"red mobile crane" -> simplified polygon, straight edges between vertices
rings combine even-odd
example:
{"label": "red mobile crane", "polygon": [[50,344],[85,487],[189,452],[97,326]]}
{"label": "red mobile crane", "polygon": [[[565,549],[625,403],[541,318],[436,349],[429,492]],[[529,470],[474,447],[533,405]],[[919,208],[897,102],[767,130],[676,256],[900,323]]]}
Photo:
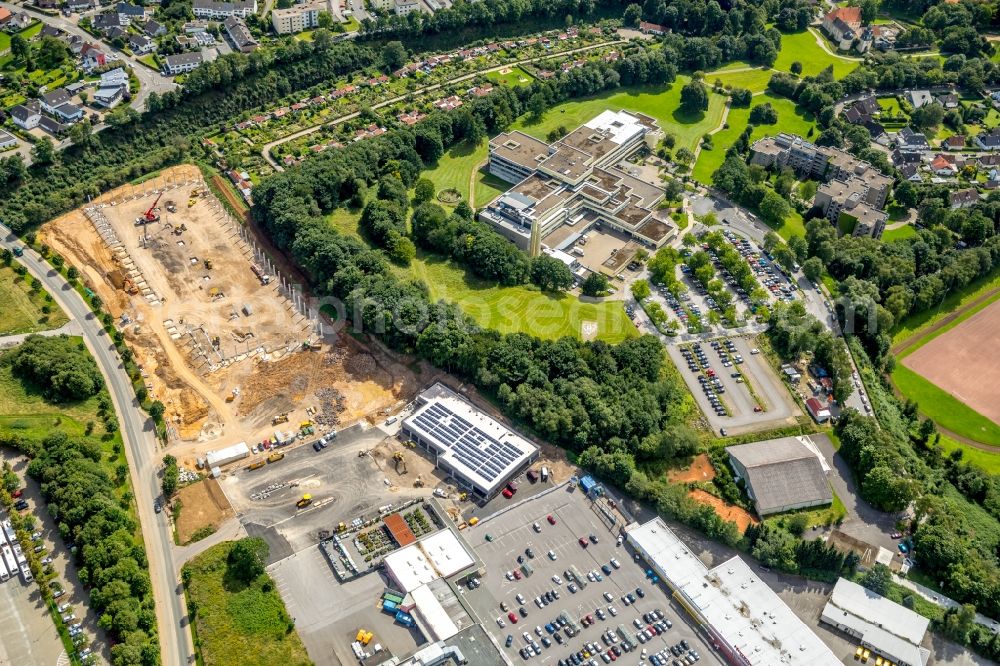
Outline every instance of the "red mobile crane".
{"label": "red mobile crane", "polygon": [[156,207],[163,193],[160,193],[146,212],[140,217],[136,218],[135,225],[138,226],[159,222],[160,216]]}

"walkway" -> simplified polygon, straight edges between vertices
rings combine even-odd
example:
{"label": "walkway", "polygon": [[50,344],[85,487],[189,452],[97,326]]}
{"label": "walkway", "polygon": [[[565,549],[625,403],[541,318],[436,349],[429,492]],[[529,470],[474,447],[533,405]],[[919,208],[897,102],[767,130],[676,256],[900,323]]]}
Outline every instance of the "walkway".
{"label": "walkway", "polygon": [[237,540],[246,537],[247,533],[238,517],[232,517],[224,523],[211,535],[203,539],[185,546],[173,546],[173,558],[175,573],[179,576],[184,564],[207,550],[213,546],[226,541]]}
{"label": "walkway", "polygon": [[76,320],[71,320],[59,328],[40,331],[32,333],[15,334],[4,336],[0,336],[0,348],[6,348],[15,346],[21,344],[25,339],[31,335],[38,335],[48,337],[52,337],[62,335],[78,336],[82,334],[82,330],[79,324]]}

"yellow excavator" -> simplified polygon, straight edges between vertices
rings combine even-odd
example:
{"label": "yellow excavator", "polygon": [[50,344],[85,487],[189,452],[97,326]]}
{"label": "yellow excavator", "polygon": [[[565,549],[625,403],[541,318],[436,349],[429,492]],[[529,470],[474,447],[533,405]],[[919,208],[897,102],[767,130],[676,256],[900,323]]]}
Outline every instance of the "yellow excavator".
{"label": "yellow excavator", "polygon": [[304,494],[301,499],[296,502],[296,507],[300,509],[308,506],[313,502],[311,494]]}
{"label": "yellow excavator", "polygon": [[407,467],[405,459],[403,453],[398,451],[393,453],[393,459],[395,462],[395,469],[397,474],[403,475],[407,474]]}

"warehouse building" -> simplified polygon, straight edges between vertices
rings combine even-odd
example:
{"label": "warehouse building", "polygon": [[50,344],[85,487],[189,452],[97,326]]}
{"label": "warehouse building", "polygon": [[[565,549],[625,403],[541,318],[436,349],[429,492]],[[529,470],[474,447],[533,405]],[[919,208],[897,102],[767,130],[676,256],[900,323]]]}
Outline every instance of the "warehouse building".
{"label": "warehouse building", "polygon": [[413,415],[403,421],[402,433],[434,456],[436,466],[454,478],[458,484],[480,499],[490,499],[498,493],[508,481],[539,457],[539,449],[521,436],[476,408],[443,384],[436,383],[421,393],[417,399],[418,407]]}
{"label": "warehouse building", "polygon": [[827,477],[829,469],[814,443],[809,437],[797,436],[763,441],[726,448],[736,477],[745,481],[747,492],[760,516],[803,508],[831,504],[832,492]]}
{"label": "warehouse building", "polygon": [[858,584],[842,578],[837,582],[821,616],[821,621],[833,626],[859,640],[860,644],[882,658],[900,666],[926,666],[931,652],[920,645],[926,633],[929,623],[928,619]]}
{"label": "warehouse building", "polygon": [[643,524],[634,523],[625,528],[629,541],[668,587],[673,596],[705,631],[724,659],[733,666],[839,666],[843,664],[817,635],[802,622],[771,588],[758,578],[743,559],[736,556],[710,570],[670,529],[660,517]]}

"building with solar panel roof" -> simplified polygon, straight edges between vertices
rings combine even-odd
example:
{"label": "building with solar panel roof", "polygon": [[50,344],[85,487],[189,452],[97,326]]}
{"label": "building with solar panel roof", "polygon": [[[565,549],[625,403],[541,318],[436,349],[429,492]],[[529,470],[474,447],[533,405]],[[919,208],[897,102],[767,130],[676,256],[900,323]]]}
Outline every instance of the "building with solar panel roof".
{"label": "building with solar panel roof", "polygon": [[402,423],[402,433],[433,456],[437,467],[452,476],[458,484],[479,498],[489,499],[496,495],[509,481],[539,457],[538,447],[481,411],[441,383],[435,383],[417,397],[417,410]]}

